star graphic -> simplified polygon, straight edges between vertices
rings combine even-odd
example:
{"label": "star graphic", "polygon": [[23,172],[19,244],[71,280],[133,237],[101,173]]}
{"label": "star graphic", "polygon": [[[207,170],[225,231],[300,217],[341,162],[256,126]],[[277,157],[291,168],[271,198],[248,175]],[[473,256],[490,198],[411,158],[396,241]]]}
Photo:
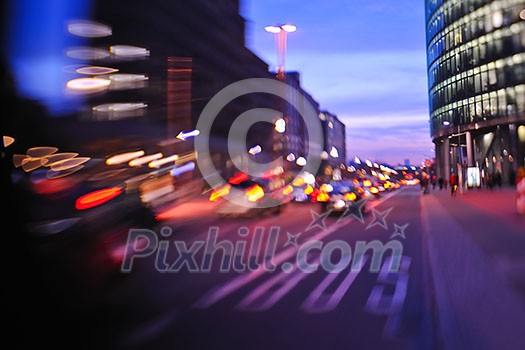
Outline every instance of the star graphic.
{"label": "star graphic", "polygon": [[298,244],[297,240],[301,233],[301,232],[298,233],[294,235],[289,232],[287,232],[287,241],[283,246],[283,247],[287,247],[288,245],[292,245],[296,247],[298,246]]}
{"label": "star graphic", "polygon": [[386,221],[386,218],[393,208],[390,208],[382,212],[380,212],[372,208],[371,210],[373,217],[373,219],[366,228],[367,229],[368,229],[376,225],[378,225],[382,227],[386,230],[388,230],[388,225]]}
{"label": "star graphic", "polygon": [[343,221],[351,217],[357,219],[359,222],[364,223],[364,218],[363,214],[364,208],[366,201],[366,199],[365,199],[354,202],[343,212],[343,213],[339,219],[338,222]]}
{"label": "star graphic", "polygon": [[406,239],[404,230],[410,225],[408,223],[402,226],[400,226],[394,223],[395,232],[392,234],[390,238],[393,238],[399,236],[403,238],[404,239]]}
{"label": "star graphic", "polygon": [[305,230],[306,231],[314,227],[319,227],[323,230],[327,229],[326,228],[325,220],[328,215],[329,215],[331,211],[328,211],[321,214],[317,214],[317,212],[311,209],[311,213],[313,220],[308,226]]}

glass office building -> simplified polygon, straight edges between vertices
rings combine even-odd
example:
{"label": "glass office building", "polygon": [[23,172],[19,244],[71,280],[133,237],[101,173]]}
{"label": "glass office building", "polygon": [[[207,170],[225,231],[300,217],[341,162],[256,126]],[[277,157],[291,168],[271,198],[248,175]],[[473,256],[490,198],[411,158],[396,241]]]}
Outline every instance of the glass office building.
{"label": "glass office building", "polygon": [[505,183],[513,183],[518,166],[524,166],[525,148],[525,0],[426,0],[426,22],[428,78],[431,135],[435,144],[438,176],[447,179],[453,171],[465,180],[467,173],[466,168],[478,168],[482,180],[488,180],[490,176]]}

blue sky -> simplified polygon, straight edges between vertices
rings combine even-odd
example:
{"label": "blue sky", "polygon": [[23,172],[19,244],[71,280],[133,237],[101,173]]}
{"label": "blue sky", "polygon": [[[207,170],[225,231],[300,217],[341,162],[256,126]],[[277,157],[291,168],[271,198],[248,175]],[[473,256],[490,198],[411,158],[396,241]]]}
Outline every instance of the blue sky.
{"label": "blue sky", "polygon": [[324,109],[336,114],[347,126],[347,154],[398,164],[409,158],[414,165],[433,155],[429,133],[424,20],[424,0],[244,0],[240,10],[247,21],[246,45],[274,68],[276,63],[276,47],[274,35],[265,32],[264,27],[269,24],[292,23],[299,29],[288,36],[286,70],[301,71],[303,88],[312,94]]}

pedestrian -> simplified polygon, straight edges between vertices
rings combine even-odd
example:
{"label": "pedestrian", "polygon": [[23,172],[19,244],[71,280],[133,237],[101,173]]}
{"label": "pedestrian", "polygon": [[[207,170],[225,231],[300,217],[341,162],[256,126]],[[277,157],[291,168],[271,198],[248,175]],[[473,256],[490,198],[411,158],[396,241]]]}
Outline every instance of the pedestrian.
{"label": "pedestrian", "polygon": [[441,176],[438,180],[439,188],[441,190],[443,190],[444,182],[444,180]]}
{"label": "pedestrian", "polygon": [[449,182],[451,190],[451,196],[454,197],[456,196],[457,184],[456,176],[453,172],[450,177]]}
{"label": "pedestrian", "polygon": [[434,176],[436,175],[432,176],[432,182],[431,180],[432,185],[432,189],[435,190],[437,182],[436,180],[436,176]]}

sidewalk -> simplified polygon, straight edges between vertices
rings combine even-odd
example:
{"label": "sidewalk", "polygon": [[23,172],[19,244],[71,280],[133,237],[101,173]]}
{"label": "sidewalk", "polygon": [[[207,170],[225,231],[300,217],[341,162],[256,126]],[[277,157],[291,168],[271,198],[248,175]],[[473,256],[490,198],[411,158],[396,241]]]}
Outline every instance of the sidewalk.
{"label": "sidewalk", "polygon": [[515,212],[514,192],[509,189],[470,191],[451,199],[450,190],[446,191],[435,190],[430,194],[421,196],[422,218],[427,245],[428,257],[433,283],[435,301],[443,343],[446,349],[525,349],[525,341],[523,327],[525,319],[525,223]]}

